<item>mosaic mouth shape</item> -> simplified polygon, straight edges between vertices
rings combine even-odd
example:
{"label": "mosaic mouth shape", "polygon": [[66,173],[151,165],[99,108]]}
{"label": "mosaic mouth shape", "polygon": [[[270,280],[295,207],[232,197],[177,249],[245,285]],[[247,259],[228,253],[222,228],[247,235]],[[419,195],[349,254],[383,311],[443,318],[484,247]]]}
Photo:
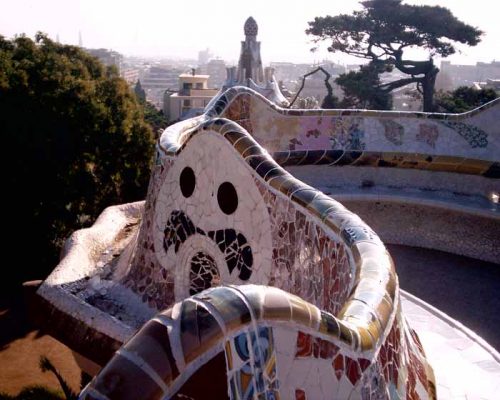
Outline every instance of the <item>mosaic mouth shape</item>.
{"label": "mosaic mouth shape", "polygon": [[[164,232],[165,237],[164,242],[164,248],[167,253],[173,244],[176,254],[181,246],[190,236],[197,234],[208,237],[213,240],[220,250],[224,257],[230,275],[236,268],[239,279],[246,281],[250,278],[252,273],[253,257],[251,248],[244,235],[232,229],[223,229],[215,231],[210,231],[206,233],[201,229],[195,226],[189,217],[182,211],[176,210],[171,214]],[[205,253],[197,253],[197,260],[194,265],[198,270],[200,265],[214,264],[214,260],[210,256]],[[206,264],[201,260],[205,257]]]}

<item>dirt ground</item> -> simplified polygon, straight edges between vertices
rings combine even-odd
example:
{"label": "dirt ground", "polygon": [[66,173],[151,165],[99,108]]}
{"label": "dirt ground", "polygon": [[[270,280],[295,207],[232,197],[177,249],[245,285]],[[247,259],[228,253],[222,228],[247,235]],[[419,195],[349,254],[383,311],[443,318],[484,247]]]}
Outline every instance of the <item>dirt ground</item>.
{"label": "dirt ground", "polygon": [[11,293],[2,293],[0,297],[0,392],[12,395],[17,395],[23,387],[30,385],[42,385],[57,390],[61,389],[56,379],[52,373],[42,373],[39,367],[40,356],[44,355],[51,361],[74,391],[79,391],[81,372],[73,358],[71,351],[65,346],[48,335],[40,335],[38,331],[32,328],[27,319],[26,310],[24,306],[22,290],[20,289]]}

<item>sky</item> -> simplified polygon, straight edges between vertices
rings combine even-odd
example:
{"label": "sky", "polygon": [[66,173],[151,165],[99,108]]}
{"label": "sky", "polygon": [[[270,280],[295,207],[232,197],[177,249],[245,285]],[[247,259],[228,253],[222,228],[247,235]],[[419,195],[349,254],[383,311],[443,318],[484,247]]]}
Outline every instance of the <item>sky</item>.
{"label": "sky", "polygon": [[[259,26],[258,39],[261,43],[261,55],[264,63],[283,61],[312,63],[327,58],[332,61],[343,63],[356,63],[356,59],[337,53],[327,53],[325,44],[319,52],[311,53],[311,38],[305,34],[308,24],[316,16],[334,15],[351,12],[360,8],[359,0],[315,0],[249,0],[245,1],[209,0],[51,0],[0,0],[0,34],[8,38],[23,33],[32,38],[38,30],[63,43],[77,44],[80,31],[84,47],[113,49],[125,55],[149,56],[196,59],[199,51],[208,47],[213,55],[229,61],[237,60],[240,49],[240,41],[244,39],[243,25],[248,16],[254,16]],[[452,63],[473,64],[477,61],[490,62],[494,60],[500,61],[500,2],[496,0],[405,0],[407,4],[441,5],[448,8],[462,21],[479,28],[485,32],[481,43],[475,47],[460,46],[460,53],[448,58]]]}

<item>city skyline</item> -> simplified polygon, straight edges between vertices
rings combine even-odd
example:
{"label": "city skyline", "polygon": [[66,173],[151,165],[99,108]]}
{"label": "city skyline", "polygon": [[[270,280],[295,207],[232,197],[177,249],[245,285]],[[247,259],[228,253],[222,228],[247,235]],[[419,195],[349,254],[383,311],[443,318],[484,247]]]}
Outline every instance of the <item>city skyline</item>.
{"label": "city skyline", "polygon": [[[244,39],[242,26],[247,17],[254,16],[259,26],[258,40],[262,42],[262,56],[265,63],[283,61],[311,63],[327,58],[332,61],[342,63],[357,63],[359,59],[338,53],[333,54],[326,51],[326,44],[320,45],[320,51],[313,53],[309,51],[314,45],[304,31],[313,17],[349,13],[360,8],[358,0],[346,0],[340,4],[311,3],[304,7],[304,2],[283,0],[268,2],[257,0],[248,4],[221,0],[209,2],[192,0],[186,6],[157,0],[146,0],[139,3],[130,1],[100,1],[52,0],[41,2],[30,0],[20,0],[16,2],[5,2],[0,19],[0,34],[9,38],[22,33],[32,38],[37,31],[45,32],[53,39],[59,38],[62,43],[78,45],[80,33],[84,47],[113,49],[127,56],[133,56],[196,59],[199,51],[209,48],[215,57],[234,62],[239,54],[240,41]],[[479,0],[472,2],[465,0],[407,0],[408,4],[440,5],[449,8],[457,18],[484,31],[482,42],[475,47],[458,46],[462,53],[446,58],[454,64],[473,64],[477,61],[488,62],[500,59],[500,49],[496,42],[500,35],[500,25],[496,20],[496,13],[488,12],[488,7],[495,7],[494,0]],[[422,59],[427,54],[416,52],[411,55]]]}

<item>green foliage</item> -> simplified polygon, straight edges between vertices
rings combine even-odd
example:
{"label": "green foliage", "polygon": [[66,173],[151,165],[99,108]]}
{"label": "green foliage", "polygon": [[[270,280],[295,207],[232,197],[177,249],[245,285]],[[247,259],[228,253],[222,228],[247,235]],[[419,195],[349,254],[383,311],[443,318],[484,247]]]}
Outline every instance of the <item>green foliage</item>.
{"label": "green foliage", "polygon": [[439,91],[436,95],[436,103],[438,111],[448,113],[463,113],[474,109],[499,97],[493,89],[477,89],[470,87],[462,86],[450,92]]}
{"label": "green foliage", "polygon": [[316,17],[314,21],[309,22],[309,28],[306,33],[317,36],[319,40],[331,40],[329,51],[340,51],[370,59],[394,56],[395,52],[413,46],[424,48],[430,50],[432,55],[438,55],[446,57],[455,53],[456,49],[451,41],[463,43],[473,46],[479,43],[481,31],[458,20],[448,9],[438,6],[426,6],[402,4],[402,0],[372,0],[360,2],[365,9],[359,11],[354,11],[352,15],[343,14],[336,16]]}
{"label": "green foliage", "polygon": [[142,87],[142,86],[139,79],[134,87],[134,92],[137,98],[140,102],[145,102],[146,100],[146,95],[145,91]]}
{"label": "green foliage", "polygon": [[77,47],[57,44],[39,32],[35,41],[23,36],[8,40],[0,36],[0,129],[6,150],[4,176],[6,205],[7,241],[4,245],[10,252],[17,265],[8,268],[15,281],[43,277],[56,265],[59,246],[72,230],[89,225],[106,206],[144,198],[154,148],[151,129],[144,121],[142,108],[124,80],[118,76],[116,69],[104,67],[100,62]]}
{"label": "green foliage", "polygon": [[392,98],[390,94],[380,88],[381,83],[379,75],[381,71],[372,63],[361,66],[360,71],[351,71],[345,74],[342,74],[334,81],[343,89],[345,97],[340,104],[340,108],[370,109],[379,110],[390,110],[392,105]]}
{"label": "green foliage", "polygon": [[[338,51],[370,60],[372,62],[383,63],[390,68],[394,67],[411,77],[380,86],[384,91],[388,92],[411,83],[417,83],[423,92],[425,112],[433,109],[433,95],[436,76],[439,70],[434,66],[432,57],[436,55],[446,57],[456,52],[454,41],[474,46],[479,43],[482,32],[478,29],[459,21],[448,9],[438,6],[426,6],[402,4],[402,0],[370,0],[361,2],[363,10],[355,11],[351,15],[343,14],[335,16],[317,17],[310,23],[306,33],[315,37],[314,42],[325,41],[330,42],[328,50],[332,52]],[[403,59],[407,50],[416,47],[429,50],[429,59],[424,61],[415,61]]]}
{"label": "green foliage", "polygon": [[137,99],[143,108],[144,114],[144,119],[149,125],[154,133],[155,137],[159,137],[164,129],[169,125],[169,121],[164,115],[162,110],[157,110],[155,106],[146,100],[146,94],[139,80],[138,80],[134,88],[134,92]]}
{"label": "green foliage", "polygon": [[323,100],[321,106],[322,109],[334,109],[339,108],[339,100],[336,96],[328,94]]}
{"label": "green foliage", "polygon": [[169,125],[169,121],[164,115],[162,110],[157,110],[155,106],[148,102],[143,102],[145,103],[141,103],[144,109],[144,120],[148,123],[155,135],[155,137],[159,137],[162,131]]}

